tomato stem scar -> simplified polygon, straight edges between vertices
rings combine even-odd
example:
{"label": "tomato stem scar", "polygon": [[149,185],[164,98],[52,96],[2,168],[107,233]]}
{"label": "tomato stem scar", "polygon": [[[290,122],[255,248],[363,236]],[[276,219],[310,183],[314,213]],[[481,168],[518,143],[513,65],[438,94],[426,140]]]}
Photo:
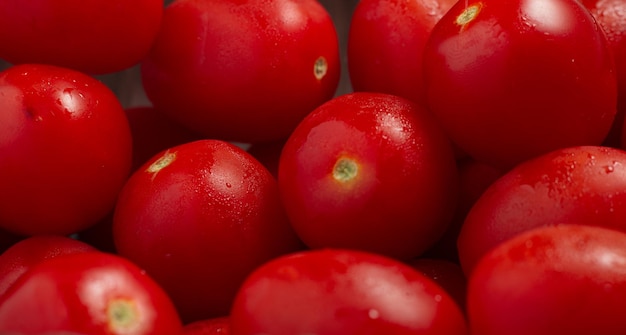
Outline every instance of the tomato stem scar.
{"label": "tomato stem scar", "polygon": [[475,19],[482,7],[482,2],[481,4],[480,2],[466,7],[461,14],[458,15],[456,19],[456,24],[461,26],[463,27]]}
{"label": "tomato stem scar", "polygon": [[314,76],[315,76],[317,80],[321,80],[326,74],[328,69],[328,64],[326,59],[322,56],[321,56],[315,61],[314,66]]}
{"label": "tomato stem scar", "polygon": [[358,172],[358,164],[354,160],[347,158],[340,158],[335,164],[333,170],[333,178],[338,181],[343,182],[347,182],[353,179],[357,176]]}
{"label": "tomato stem scar", "polygon": [[110,328],[114,333],[118,333],[122,331],[127,331],[136,326],[138,322],[139,314],[135,305],[132,301],[124,299],[116,299],[109,302],[106,313],[107,313],[108,323]]}
{"label": "tomato stem scar", "polygon": [[166,167],[173,162],[176,158],[176,154],[175,152],[171,152],[168,150],[158,159],[149,166],[146,171],[152,173],[156,173]]}

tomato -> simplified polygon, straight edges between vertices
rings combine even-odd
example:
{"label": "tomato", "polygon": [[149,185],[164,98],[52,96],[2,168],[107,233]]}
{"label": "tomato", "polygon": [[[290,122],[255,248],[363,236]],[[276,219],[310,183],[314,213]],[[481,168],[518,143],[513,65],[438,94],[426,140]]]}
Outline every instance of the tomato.
{"label": "tomato", "polygon": [[612,228],[626,232],[626,151],[605,147],[583,146],[557,150],[521,164],[498,179],[481,195],[469,212],[459,234],[458,245],[460,261],[466,273],[470,273],[480,258],[498,244],[520,233],[533,228],[571,222]]}
{"label": "tomato", "polygon": [[143,268],[161,284],[172,298],[186,323],[202,319],[227,315],[237,289],[246,276],[255,268],[264,262],[284,253],[301,249],[302,245],[290,226],[279,198],[277,182],[261,164],[241,148],[223,141],[206,139],[183,144],[169,149],[155,156],[132,175],[122,191],[114,212],[113,237],[119,254],[130,259]]}
{"label": "tomato", "polygon": [[337,97],[319,107],[301,122],[284,145],[279,164],[278,181],[282,200],[293,227],[303,241],[311,248],[332,247],[358,249],[404,259],[417,257],[441,237],[452,218],[458,190],[458,172],[450,143],[439,125],[429,113],[414,102],[389,94],[358,92]]}
{"label": "tomato", "polygon": [[237,294],[231,314],[231,334],[236,335],[269,334],[281,335],[285,334],[359,334],[437,334],[442,335],[467,334],[464,316],[450,296],[434,282],[405,264],[383,256],[355,251],[326,249],[324,250],[306,251],[279,257],[257,268],[246,280]]}
{"label": "tomato", "polygon": [[457,2],[435,25],[425,47],[423,64],[428,108],[436,115],[451,138],[464,152],[478,160],[499,168],[508,169],[528,159],[561,148],[580,145],[600,145],[606,137],[616,114],[617,82],[612,54],[603,32],[587,9],[576,0],[474,0]]}
{"label": "tomato", "polygon": [[350,22],[347,43],[347,62],[349,70],[350,81],[355,91],[367,91],[394,94],[417,102],[421,104],[425,104],[422,63],[423,50],[429,35],[435,24],[452,6],[457,0],[362,0],[355,6]]}
{"label": "tomato", "polygon": [[514,335],[522,334],[545,335],[562,334],[581,335],[592,334],[614,335],[626,333],[626,321],[622,315],[626,305],[626,234],[604,228],[570,224],[566,225],[537,228],[510,239],[491,251],[482,259],[469,279],[468,290],[468,317],[472,334],[491,335],[509,334]]}
{"label": "tomato", "polygon": [[240,1],[228,0],[176,0],[166,8],[162,28],[152,50],[142,64],[142,82],[148,97],[155,107],[186,126],[212,138],[249,143],[284,139],[304,116],[320,104],[333,97],[338,85],[341,68],[337,33],[330,16],[321,4],[314,0],[279,0],[275,1],[259,0]]}
{"label": "tomato", "polygon": [[0,299],[17,280],[32,267],[39,263],[56,257],[90,251],[95,251],[95,248],[83,242],[68,237],[56,235],[40,235],[26,238],[14,244],[0,255]]}
{"label": "tomato", "polygon": [[0,58],[14,64],[33,63],[43,63],[66,67],[93,74],[111,73],[128,68],[138,63],[148,52],[159,30],[163,13],[163,0],[91,0],[87,6],[82,0],[2,0],[0,4]]}
{"label": "tomato", "polygon": [[626,22],[623,16],[626,9],[626,2],[619,0],[579,0],[591,13],[601,27],[605,34],[614,59],[616,63],[616,68],[618,91],[618,111],[610,133],[605,141],[605,145],[619,146],[626,110]]}
{"label": "tomato", "polygon": [[69,331],[92,335],[137,334],[181,334],[182,325],[174,306],[162,288],[141,269],[126,259],[115,255],[99,252],[84,252],[55,258],[36,264],[16,282],[0,302],[0,333],[17,332],[25,335],[56,331]]}
{"label": "tomato", "polygon": [[77,232],[98,222],[112,210],[118,194],[130,172],[132,152],[132,141],[127,118],[119,101],[109,88],[100,82],[79,72],[54,66],[29,64],[14,66],[0,72],[0,182],[2,189],[0,196],[0,228],[22,235],[49,234],[65,235]]}
{"label": "tomato", "polygon": [[199,320],[185,325],[183,331],[183,335],[230,335],[230,318],[226,316],[223,317],[218,317],[209,319]]}

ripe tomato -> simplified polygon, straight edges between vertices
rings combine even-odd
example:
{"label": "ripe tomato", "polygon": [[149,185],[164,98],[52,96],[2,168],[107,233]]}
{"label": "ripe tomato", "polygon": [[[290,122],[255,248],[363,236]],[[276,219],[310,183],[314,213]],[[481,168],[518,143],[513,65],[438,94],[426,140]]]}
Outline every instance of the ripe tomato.
{"label": "ripe tomato", "polygon": [[467,310],[471,333],[485,335],[550,335],[559,334],[582,335],[594,334],[615,335],[626,333],[626,320],[623,314],[626,306],[626,234],[604,228],[570,224],[566,225],[537,228],[512,238],[491,251],[482,259],[469,279]]}
{"label": "ripe tomato", "polygon": [[405,264],[379,255],[355,251],[326,249],[291,254],[274,259],[256,269],[246,280],[237,294],[231,314],[231,334],[236,335],[271,334],[278,335],[296,334],[353,335],[380,334],[420,334],[461,335],[467,333],[464,316],[450,296],[434,282]]}
{"label": "ripe tomato", "polygon": [[127,118],[122,107],[114,94],[102,83],[77,71],[52,66],[27,64],[15,66],[0,72],[0,183],[2,187],[0,194],[0,227],[21,235],[50,234],[64,235],[77,232],[98,222],[112,210],[119,192],[130,172],[132,152],[132,141]]}
{"label": "ripe tomato", "polygon": [[614,57],[616,67],[618,90],[618,111],[610,133],[605,141],[605,145],[619,146],[626,112],[626,20],[624,20],[624,14],[626,11],[626,2],[619,0],[579,0],[591,13],[605,33],[610,48]]}
{"label": "ripe tomato", "polygon": [[428,106],[439,119],[453,141],[470,156],[496,167],[509,168],[529,158],[561,148],[579,145],[600,145],[606,137],[616,114],[617,86],[614,61],[604,34],[588,10],[575,0],[474,0],[459,2],[439,20],[433,29],[424,51],[424,64]]}
{"label": "ripe tomato", "polygon": [[557,150],[521,164],[498,179],[488,188],[476,202],[468,214],[459,234],[458,245],[460,261],[466,273],[470,272],[481,257],[498,244],[520,233],[533,228],[571,222],[590,225],[608,227],[626,232],[626,151],[605,147],[582,146]]}
{"label": "ripe tomato", "polygon": [[394,94],[417,102],[421,104],[425,104],[422,65],[422,56],[424,47],[432,29],[437,21],[452,7],[456,0],[363,0],[358,2],[351,17],[347,42],[347,61],[351,84],[355,91],[367,91]]}
{"label": "ripe tomato", "polygon": [[112,254],[97,252],[85,252],[54,258],[35,265],[16,282],[0,302],[0,333],[16,332],[26,335],[55,331],[65,331],[82,333],[92,335],[161,334],[165,335],[180,334],[182,330],[182,325],[174,306],[164,291],[141,269],[126,259]]}
{"label": "ripe tomato", "polygon": [[72,254],[90,251],[95,251],[95,248],[83,242],[68,237],[55,235],[40,235],[23,239],[13,245],[0,255],[0,300],[7,291],[21,276],[38,263],[57,257]]}
{"label": "ripe tomato", "polygon": [[458,190],[458,173],[451,145],[432,115],[411,101],[388,94],[357,92],[335,98],[321,106],[306,117],[288,139],[283,149],[279,164],[278,180],[283,202],[292,225],[303,241],[311,248],[329,247],[354,248],[405,259],[417,257],[440,238],[452,218]]}
{"label": "ripe tomato", "polygon": [[31,63],[43,63],[66,67],[93,74],[99,74],[115,72],[135,65],[147,54],[159,30],[163,12],[163,0],[90,0],[88,4],[81,0],[2,0],[0,4],[0,58],[14,64]]}
{"label": "ripe tomato", "polygon": [[330,16],[316,0],[255,0],[245,1],[223,0],[176,0],[166,8],[162,28],[152,50],[142,64],[142,80],[147,95],[156,108],[188,127],[212,138],[242,142],[254,142],[284,139],[304,116],[320,104],[333,97],[338,85],[340,73],[338,37]]}
{"label": "ripe tomato", "polygon": [[230,318],[226,316],[222,317],[218,317],[209,319],[200,320],[190,323],[186,324],[183,329],[183,335],[230,335]]}
{"label": "ripe tomato", "polygon": [[206,139],[183,144],[167,150],[155,156],[134,173],[122,191],[115,209],[113,225],[114,242],[119,253],[137,263],[159,282],[173,299],[185,322],[227,315],[236,291],[243,280],[252,270],[264,262],[281,254],[302,248],[301,243],[290,226],[279,198],[277,182],[263,166],[241,148],[223,141]]}
{"label": "ripe tomato", "polygon": [[408,261],[408,264],[414,269],[431,279],[447,292],[450,296],[458,305],[463,311],[465,308],[467,279],[462,269],[458,263],[447,260],[432,258],[419,258]]}

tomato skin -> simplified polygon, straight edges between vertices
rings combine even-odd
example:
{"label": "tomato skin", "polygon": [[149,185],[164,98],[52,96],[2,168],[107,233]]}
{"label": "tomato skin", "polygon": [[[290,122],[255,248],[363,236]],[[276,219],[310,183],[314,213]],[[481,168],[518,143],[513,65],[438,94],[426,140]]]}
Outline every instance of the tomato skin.
{"label": "tomato skin", "polygon": [[230,319],[227,315],[223,317],[219,317],[208,319],[200,320],[190,323],[186,324],[183,329],[183,335],[230,335]]}
{"label": "tomato skin", "polygon": [[430,32],[435,24],[456,1],[452,0],[363,0],[358,2],[351,17],[347,45],[347,57],[351,84],[355,91],[366,91],[393,94],[412,100],[421,104],[425,104],[422,64],[422,53]]}
{"label": "tomato skin", "polygon": [[606,228],[569,224],[533,229],[508,240],[491,251],[482,259],[468,280],[468,315],[471,333],[484,335],[507,334],[516,335],[527,334],[542,335],[565,334],[579,335],[596,334],[616,335],[626,333],[626,321],[623,316],[623,311],[626,307],[626,262],[626,234]]}
{"label": "tomato skin", "polygon": [[290,226],[280,201],[276,181],[262,165],[242,149],[226,142],[208,139],[183,144],[169,149],[155,156],[133,174],[122,191],[115,209],[113,224],[113,238],[119,254],[132,260],[143,268],[162,285],[174,301],[185,323],[207,318],[223,316],[227,314],[237,289],[246,275],[263,262],[284,253],[301,249],[302,245]]}
{"label": "tomato skin", "polygon": [[465,310],[466,293],[467,279],[462,269],[459,264],[448,260],[433,258],[419,257],[408,262],[408,265],[431,279],[447,292],[453,300],[457,303],[461,310]]}
{"label": "tomato skin", "polygon": [[388,94],[357,92],[338,97],[324,104],[307,116],[290,136],[283,148],[279,164],[278,181],[282,200],[293,227],[303,241],[311,248],[335,247],[364,250],[402,259],[416,258],[439,239],[452,219],[458,190],[458,173],[451,145],[432,115],[411,101]]}
{"label": "tomato skin", "polygon": [[[249,143],[284,139],[307,113],[333,96],[338,86],[340,71],[338,37],[330,16],[318,2],[313,0],[298,1],[290,0],[269,1],[265,0],[238,1],[230,0],[176,0],[165,9],[163,26],[151,52],[142,64],[142,81],[147,95],[155,107],[186,126],[210,138]],[[325,71],[316,73],[315,63],[323,58],[326,64]]]}
{"label": "tomato skin", "polygon": [[180,334],[183,326],[171,301],[163,289],[140,268],[126,259],[115,255],[99,252],[84,252],[55,258],[35,265],[11,288],[0,302],[0,332],[14,332],[26,335],[57,331],[67,331],[93,335],[130,334]]}
{"label": "tomato skin", "polygon": [[571,222],[611,228],[626,232],[626,151],[605,147],[583,146],[557,150],[521,164],[498,179],[481,195],[468,214],[461,229],[458,240],[459,258],[465,272],[470,273],[480,258],[498,244],[520,233],[533,228]]}
{"label": "tomato skin", "polygon": [[[100,74],[116,72],[130,67],[138,63],[148,52],[159,29],[163,13],[163,0],[92,0],[87,7],[82,0],[5,0],[0,3],[0,58],[14,64],[41,63],[71,68],[92,74]],[[141,17],[141,24],[136,23]]]}
{"label": "tomato skin", "polygon": [[238,293],[231,314],[231,334],[236,335],[269,334],[279,335],[296,334],[321,334],[325,335],[344,334],[362,335],[369,334],[449,334],[466,334],[466,326],[463,314],[445,291],[432,281],[403,263],[379,255],[349,250],[325,249],[297,253],[279,257],[257,268],[245,281]]}
{"label": "tomato skin", "polygon": [[[464,1],[460,1],[435,25],[425,48],[424,62],[428,107],[439,119],[453,141],[465,152],[476,159],[499,168],[508,169],[530,158],[561,148],[579,145],[600,145],[606,137],[616,114],[617,84],[614,61],[604,34],[591,15],[577,0],[557,0],[485,0],[468,2],[467,10]],[[472,19],[467,19],[472,10],[476,12]]]}
{"label": "tomato skin", "polygon": [[0,73],[0,164],[0,179],[3,190],[0,194],[0,227],[20,235],[53,234],[65,235],[77,232],[96,223],[112,210],[118,193],[130,172],[132,152],[132,142],[128,122],[123,109],[116,97],[104,84],[82,73],[63,68],[45,65],[26,64],[11,67]]}
{"label": "tomato skin", "polygon": [[96,249],[90,245],[85,243],[68,237],[55,235],[40,235],[26,238],[18,242],[13,245],[0,255],[0,300],[11,286],[25,273],[31,268],[39,263],[56,257],[90,251],[95,251]]}

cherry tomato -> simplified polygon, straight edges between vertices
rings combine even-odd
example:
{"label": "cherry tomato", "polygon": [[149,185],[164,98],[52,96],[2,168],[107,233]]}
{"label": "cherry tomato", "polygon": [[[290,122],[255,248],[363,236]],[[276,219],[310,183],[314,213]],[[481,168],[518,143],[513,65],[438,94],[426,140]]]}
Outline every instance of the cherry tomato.
{"label": "cherry tomato", "polygon": [[583,146],[557,150],[521,164],[498,179],[481,195],[469,212],[459,234],[458,245],[460,262],[466,273],[470,273],[480,258],[498,244],[520,233],[533,228],[571,222],[612,228],[626,232],[626,151],[605,147]]}
{"label": "cherry tomato", "polygon": [[472,0],[458,2],[435,24],[424,50],[425,81],[428,107],[436,115],[451,138],[464,152],[478,160],[500,168],[508,169],[530,158],[561,148],[580,145],[600,145],[606,137],[616,114],[617,82],[612,54],[603,32],[587,9],[576,0]]}
{"label": "cherry tomato", "polygon": [[119,101],[109,88],[93,78],[76,71],[53,66],[28,64],[15,66],[0,72],[0,182],[2,189],[0,196],[0,228],[22,235],[49,234],[65,235],[77,232],[98,222],[112,210],[118,194],[130,173],[132,152],[132,141],[127,118]]}
{"label": "cherry tomato", "polygon": [[227,315],[238,287],[252,270],[264,262],[284,253],[301,249],[302,245],[290,226],[279,198],[277,182],[261,164],[241,148],[226,142],[208,139],[183,144],[169,149],[155,156],[133,174],[122,191],[115,209],[113,225],[113,238],[119,254],[132,260],[143,268],[161,284],[172,298],[186,323],[202,319]]}
{"label": "cherry tomato", "polygon": [[311,248],[332,247],[361,249],[403,259],[416,258],[441,237],[452,218],[458,190],[458,173],[451,145],[433,116],[414,102],[388,94],[357,92],[335,98],[321,106],[306,117],[288,139],[281,154],[278,179],[282,200],[293,227],[304,242]]}
{"label": "cherry tomato", "polygon": [[610,48],[614,57],[616,67],[618,90],[618,108],[616,117],[611,130],[604,144],[614,146],[619,146],[626,110],[626,20],[624,20],[624,14],[626,10],[626,2],[619,0],[579,0],[591,13],[601,27],[605,34]]}
{"label": "cherry tomato", "polygon": [[245,1],[223,0],[177,0],[166,8],[162,28],[152,50],[142,64],[142,81],[147,95],[154,106],[182,124],[211,138],[250,143],[285,139],[304,116],[320,104],[333,97],[339,81],[340,68],[338,36],[330,16],[321,4],[314,0],[255,0]]}
{"label": "cherry tomato", "polygon": [[520,335],[524,334],[543,335],[565,334],[578,335],[596,334],[611,335],[624,334],[626,330],[626,320],[623,315],[626,303],[626,233],[598,227],[569,224],[567,225],[537,228],[519,235],[501,244],[486,255],[479,263],[469,279],[467,310],[471,333],[485,335]]}
{"label": "cherry tomato", "polygon": [[230,335],[230,318],[226,316],[214,318],[201,320],[199,320],[185,325],[183,329],[183,335]]}
{"label": "cherry tomato", "polygon": [[163,0],[92,0],[87,4],[81,0],[2,0],[0,4],[0,58],[14,64],[31,63],[43,63],[66,67],[93,74],[99,74],[115,72],[135,65],[147,54],[158,32],[161,23],[163,11]]}
{"label": "cherry tomato", "polygon": [[55,235],[41,235],[26,238],[14,244],[0,255],[0,301],[8,289],[25,273],[36,264],[57,257],[72,254],[90,251],[95,251],[95,248],[83,242],[68,237]]}
{"label": "cherry tomato", "polygon": [[294,334],[354,335],[377,334],[418,334],[459,335],[467,333],[464,316],[453,300],[440,286],[407,265],[383,256],[356,251],[325,249],[286,255],[272,260],[258,268],[248,277],[237,294],[231,314],[231,334],[236,335],[269,334],[281,335]]}
{"label": "cherry tomato", "polygon": [[181,334],[182,324],[173,304],[162,288],[141,269],[126,259],[115,255],[99,252],[84,252],[55,258],[36,264],[16,282],[0,302],[0,333],[17,332],[26,335],[55,331],[69,331],[92,335],[153,334]]}
{"label": "cherry tomato", "polygon": [[367,91],[394,94],[417,102],[421,104],[425,104],[422,65],[422,56],[424,47],[432,29],[437,21],[452,7],[456,0],[363,0],[358,2],[351,17],[347,45],[347,61],[350,79],[354,91]]}

